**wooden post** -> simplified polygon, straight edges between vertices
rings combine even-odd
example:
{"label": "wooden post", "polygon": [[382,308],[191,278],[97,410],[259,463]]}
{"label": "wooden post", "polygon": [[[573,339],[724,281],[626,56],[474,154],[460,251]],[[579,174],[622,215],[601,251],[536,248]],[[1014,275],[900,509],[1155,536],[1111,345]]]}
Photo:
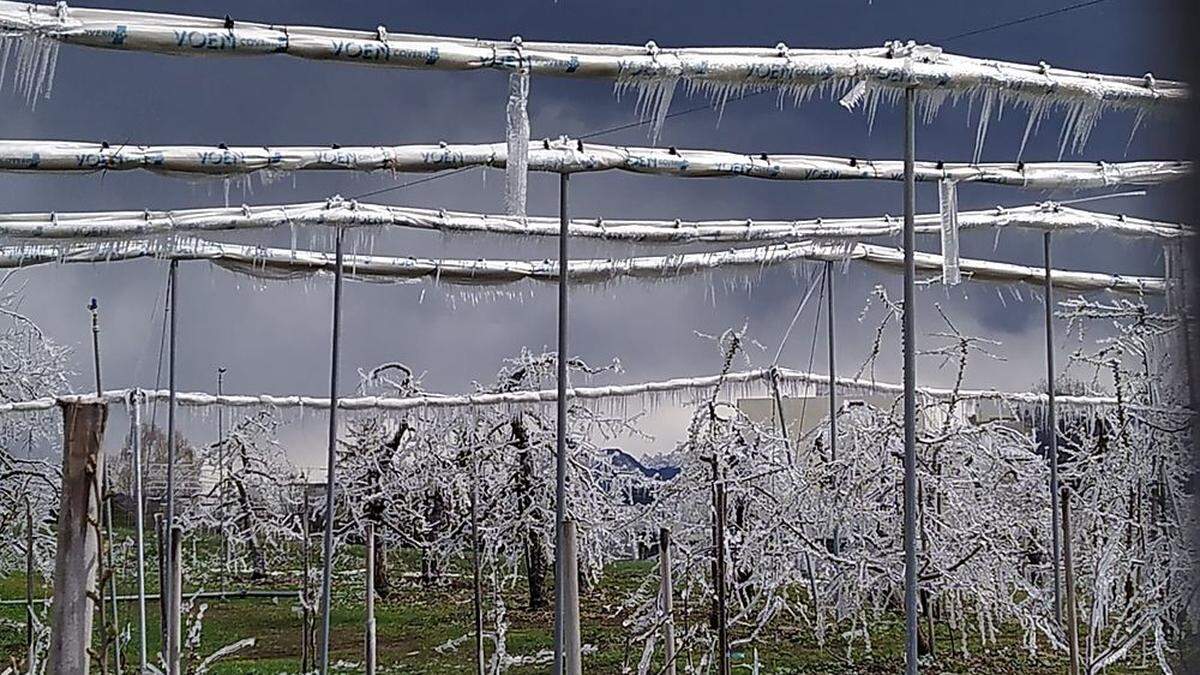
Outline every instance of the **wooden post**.
{"label": "wooden post", "polygon": [[375,675],[377,666],[376,659],[375,581],[375,532],[374,523],[367,522],[366,527],[366,604],[365,669],[366,675]]}
{"label": "wooden post", "polygon": [[310,672],[312,661],[312,652],[310,648],[312,641],[311,595],[310,584],[311,577],[310,558],[310,512],[308,500],[308,482],[306,477],[302,488],[303,502],[301,519],[302,537],[302,561],[303,569],[302,592],[302,635],[301,658],[301,670],[305,673]]}
{"label": "wooden post", "polygon": [[[473,571],[473,601],[475,636],[476,675],[485,675],[485,659],[483,627],[482,572],[481,568],[478,512],[479,492],[479,460],[477,455],[474,466],[475,470],[475,479],[472,487],[471,510],[472,563]],[[473,448],[473,452],[478,452],[478,448]]]}
{"label": "wooden post", "polygon": [[727,598],[727,575],[725,555],[726,514],[726,485],[719,475],[715,484],[714,499],[716,527],[715,556],[715,577],[713,581],[716,590],[717,618],[718,675],[730,675],[729,646],[727,623],[728,619]]}
{"label": "wooden post", "polygon": [[675,633],[673,619],[673,586],[670,547],[671,532],[669,528],[664,527],[659,530],[659,555],[661,580],[660,593],[660,611],[662,619],[664,644],[664,667],[660,672],[664,675],[676,675],[676,668],[675,664],[676,652]]}
{"label": "wooden post", "polygon": [[50,675],[87,675],[90,665],[89,648],[96,594],[100,592],[96,585],[99,562],[99,533],[97,528],[101,508],[94,496],[98,494],[94,484],[103,472],[103,455],[100,449],[107,418],[107,407],[100,403],[63,403],[61,407],[64,421],[63,476],[61,501],[59,509],[51,623],[51,636],[46,673]]}
{"label": "wooden post", "polygon": [[181,565],[182,551],[182,527],[174,526],[171,531],[169,539],[170,547],[170,562],[169,566],[171,578],[168,605],[168,634],[169,646],[168,675],[182,675],[181,664],[181,643],[182,632],[181,627],[182,619],[181,615],[182,601],[182,569]]}
{"label": "wooden post", "polygon": [[563,545],[563,573],[561,578],[564,613],[562,631],[564,675],[581,675],[582,670],[581,657],[581,636],[579,607],[578,554],[576,525],[574,521],[562,521]]}
{"label": "wooden post", "polygon": [[25,500],[27,533],[26,544],[26,581],[25,585],[26,597],[26,667],[32,669],[35,654],[34,645],[34,608],[33,604],[34,588],[33,576],[34,572],[34,522],[32,512],[32,503],[27,495]]}
{"label": "wooden post", "polygon": [[1060,498],[1062,513],[1062,550],[1063,556],[1064,578],[1066,589],[1066,605],[1067,633],[1069,653],[1069,675],[1080,675],[1080,653],[1078,627],[1078,613],[1074,574],[1071,538],[1070,513],[1070,491],[1064,488]]}

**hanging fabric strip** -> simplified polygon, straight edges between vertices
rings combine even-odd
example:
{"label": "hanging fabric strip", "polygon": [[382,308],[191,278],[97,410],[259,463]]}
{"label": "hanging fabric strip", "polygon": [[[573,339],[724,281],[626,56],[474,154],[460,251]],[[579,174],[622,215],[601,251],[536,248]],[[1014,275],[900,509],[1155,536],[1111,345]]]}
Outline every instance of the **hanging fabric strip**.
{"label": "hanging fabric strip", "polygon": [[528,68],[521,66],[509,76],[509,93],[506,114],[506,134],[507,138],[505,206],[507,215],[524,218],[526,214],[527,182],[530,129],[527,108],[530,80]]}
{"label": "hanging fabric strip", "polygon": [[939,184],[939,199],[941,223],[941,251],[943,259],[943,283],[947,285],[958,285],[961,281],[961,275],[959,263],[959,227],[957,193],[957,183],[949,179],[943,179]]}

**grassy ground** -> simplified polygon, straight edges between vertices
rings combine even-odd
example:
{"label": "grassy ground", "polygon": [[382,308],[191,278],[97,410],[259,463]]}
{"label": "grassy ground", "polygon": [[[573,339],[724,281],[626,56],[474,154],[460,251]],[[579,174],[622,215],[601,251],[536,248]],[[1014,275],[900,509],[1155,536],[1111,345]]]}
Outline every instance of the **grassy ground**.
{"label": "grassy ground", "polygon": [[[469,638],[450,651],[436,647],[473,632],[470,580],[461,575],[434,589],[425,589],[414,579],[398,579],[398,572],[417,568],[412,555],[403,553],[393,563],[395,592],[385,601],[377,603],[378,647],[382,673],[471,673],[473,643]],[[219,664],[211,673],[273,675],[300,671],[302,623],[293,598],[267,599],[208,600],[199,652],[202,657],[222,646],[246,637],[256,637],[256,645]],[[860,644],[851,658],[836,638],[819,646],[807,627],[783,625],[759,642],[758,655],[764,673],[867,674],[900,672],[903,625],[898,619],[881,622],[872,628],[873,653],[864,653]],[[610,566],[601,585],[582,598],[583,641],[597,649],[584,657],[585,673],[620,673],[624,662],[636,667],[642,645],[627,645],[619,611],[623,597],[653,571],[651,563],[629,562]],[[1065,664],[1055,659],[1031,659],[1020,646],[1015,633],[1002,639],[1000,646],[984,650],[972,644],[968,658],[952,652],[950,636],[941,635],[938,658],[928,660],[923,673],[1051,674],[1065,672]],[[342,577],[340,597],[331,620],[332,660],[345,662],[344,672],[361,672],[363,636],[361,602],[354,599],[352,589],[361,588],[360,576]],[[510,626],[507,643],[509,653],[529,654],[552,647],[552,613],[526,611],[520,592],[505,598]],[[5,660],[20,659],[24,648],[24,606],[4,605],[0,607],[0,652]],[[253,587],[260,590],[298,588],[300,578],[283,572]],[[24,598],[24,577],[0,578],[0,598]],[[157,603],[148,605],[149,648],[152,655],[159,649]],[[136,604],[125,601],[119,606],[122,623],[135,623]],[[120,593],[134,593],[133,575],[120,576]],[[545,673],[547,665],[513,668],[512,673]],[[750,665],[753,654],[734,653],[734,664]],[[137,658],[133,645],[125,651],[126,660]],[[148,583],[153,592],[158,588],[153,573]],[[209,580],[208,591],[220,586],[215,580]]]}

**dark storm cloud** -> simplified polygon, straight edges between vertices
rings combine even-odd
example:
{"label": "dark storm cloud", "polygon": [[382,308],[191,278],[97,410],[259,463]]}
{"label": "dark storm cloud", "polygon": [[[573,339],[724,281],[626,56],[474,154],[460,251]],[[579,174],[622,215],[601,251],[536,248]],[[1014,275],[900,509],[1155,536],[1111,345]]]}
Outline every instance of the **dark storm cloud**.
{"label": "dark storm cloud", "polygon": [[[500,75],[404,72],[276,58],[198,59],[62,48],[53,98],[31,112],[12,94],[0,99],[1,136],[138,143],[345,144],[494,141],[503,137],[505,82]],[[1044,9],[1040,2],[977,3],[826,0],[806,3],[544,2],[484,3],[259,2],[241,19],[466,35],[681,45],[787,43],[795,47],[872,46],[900,37],[927,41]],[[183,389],[213,389],[217,366],[229,367],[228,391],[326,393],[330,287],[327,280],[263,285],[195,262],[181,268],[179,385]],[[458,391],[490,378],[504,356],[554,343],[554,290],[530,286],[519,299],[466,297],[424,285],[386,286],[354,284],[347,286],[343,390],[357,384],[356,369],[398,359],[427,374],[425,385],[434,390]],[[712,371],[719,365],[711,344],[693,338],[692,330],[715,332],[748,321],[753,336],[769,347],[755,358],[769,361],[803,290],[804,269],[767,271],[750,292],[726,290],[721,278],[582,290],[572,297],[572,351],[595,362],[621,358],[630,381]],[[51,266],[25,272],[28,310],[54,337],[79,347],[74,365],[81,388],[89,381],[87,298],[98,295],[103,305],[107,386],[153,385],[157,366],[165,265],[136,262],[97,266]],[[680,180],[622,175],[588,175],[572,180],[572,213],[608,217],[776,218],[901,213],[899,184],[793,184],[743,180]],[[1116,2],[950,43],[947,48],[974,55],[1123,74],[1173,76],[1173,50],[1161,40],[1168,2]],[[864,118],[825,100],[779,110],[770,94],[730,104],[720,125],[708,111],[668,121],[661,145],[898,158],[900,110],[883,107],[870,135]],[[128,174],[90,177],[1,176],[0,199],[4,211],[190,207],[222,203],[221,182],[190,183],[163,177]],[[1042,307],[1026,289],[1019,299],[985,285],[923,292],[921,318],[934,322],[936,300],[967,330],[1001,339],[1012,360],[1001,367],[985,362],[970,374],[975,386],[1029,387],[1041,379],[1039,352]],[[578,134],[632,120],[633,99],[615,101],[611,83],[534,79],[530,104],[534,137]],[[496,212],[503,208],[503,174],[475,171],[375,197],[390,203]],[[408,232],[375,236],[375,252],[472,257],[554,257],[554,242],[453,239]],[[1065,268],[1148,274],[1162,273],[1155,246],[1077,235],[1058,242],[1056,263]],[[303,175],[230,193],[233,203],[287,202],[363,193],[413,177]],[[857,321],[868,291],[878,282],[899,293],[899,279],[855,266],[838,278],[840,363],[856,364],[870,347],[872,324]],[[975,119],[963,103],[919,131],[918,153],[922,158],[963,160],[973,153]],[[1041,235],[964,233],[962,254],[1033,264],[1041,262]],[[1132,117],[1112,112],[1101,121],[1082,158],[1116,160],[1124,158]],[[1175,158],[1175,119],[1149,119],[1130,146],[1129,159]],[[1014,161],[1025,117],[1010,111],[991,124],[984,160]],[[1179,190],[1167,187],[1145,198],[1100,202],[1095,208],[1170,219]],[[963,209],[1067,197],[972,185],[959,191]],[[808,312],[796,328],[782,359],[792,367],[808,367],[814,316]],[[530,179],[530,212],[556,213],[557,177],[537,174]],[[1051,117],[1024,153],[1027,161],[1057,159],[1059,118]],[[199,1],[171,3],[170,11],[222,15],[229,8]],[[618,256],[634,250],[579,243],[575,255]],[[239,236],[244,241],[288,246],[289,232]],[[605,136],[604,142],[646,144],[644,129]],[[898,340],[890,339],[880,377],[894,377]],[[920,187],[919,209],[936,210],[936,188]],[[665,433],[679,415],[662,411],[649,426]],[[949,376],[928,363],[921,381],[941,384]],[[145,0],[106,3],[113,8],[163,9]],[[817,346],[814,367],[823,369],[823,347]],[[695,104],[678,94],[675,110]],[[932,237],[920,245],[936,251]]]}

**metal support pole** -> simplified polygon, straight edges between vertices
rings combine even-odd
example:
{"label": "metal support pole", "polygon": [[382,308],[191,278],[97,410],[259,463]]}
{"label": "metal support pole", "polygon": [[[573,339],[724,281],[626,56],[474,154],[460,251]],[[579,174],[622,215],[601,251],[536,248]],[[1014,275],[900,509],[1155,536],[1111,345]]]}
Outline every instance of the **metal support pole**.
{"label": "metal support pole", "polygon": [[[228,575],[231,565],[231,551],[229,545],[228,529],[226,522],[225,497],[226,469],[224,431],[223,406],[217,406],[218,446],[218,486],[219,513],[221,525],[221,546],[224,563],[221,570],[221,591],[227,590]],[[226,369],[220,366],[217,370],[217,394],[219,398],[223,395],[223,380]]]}
{"label": "metal support pole", "polygon": [[915,90],[910,87],[905,90],[904,151],[904,228],[903,235],[904,255],[903,322],[903,380],[904,426],[903,533],[905,571],[905,672],[909,675],[918,674],[918,646],[917,530],[916,413],[915,294],[915,239],[914,230],[915,208]]}
{"label": "metal support pole", "polygon": [[323,553],[323,566],[321,606],[322,612],[322,627],[320,645],[320,675],[328,675],[331,620],[331,589],[332,583],[334,512],[335,503],[334,496],[335,485],[338,394],[337,384],[340,354],[341,301],[342,297],[344,230],[338,226],[335,236],[335,272],[332,315],[330,374],[330,398],[328,438]]}
{"label": "metal support pole", "polygon": [[672,568],[670,548],[671,534],[670,529],[664,527],[659,530],[659,563],[661,580],[660,589],[660,610],[663,629],[664,647],[664,667],[660,672],[664,675],[676,675],[676,645],[673,612],[673,589]]}
{"label": "metal support pole", "polygon": [[[825,269],[826,279],[828,343],[828,359],[829,381],[828,397],[829,405],[829,440],[830,462],[835,464],[837,460],[838,414],[838,408],[836,386],[835,333],[834,317],[835,313],[833,261],[827,261]],[[832,554],[837,557],[840,553],[840,536],[839,529],[835,520],[833,531]]]}
{"label": "metal support pole", "polygon": [[141,416],[142,392],[136,389],[131,396],[131,446],[133,457],[133,473],[135,508],[135,534],[137,557],[138,611],[139,637],[139,675],[147,672],[147,650],[144,535],[144,504],[141,429]]}
{"label": "metal support pole", "polygon": [[560,176],[560,211],[557,352],[557,424],[556,443],[555,558],[555,610],[554,633],[555,650],[554,675],[564,675],[564,649],[565,589],[564,578],[566,567],[564,544],[564,524],[566,517],[566,485],[567,383],[568,339],[567,329],[568,305],[569,218],[568,207],[569,174],[563,172]]}
{"label": "metal support pole", "polygon": [[[109,574],[108,587],[110,602],[105,604],[111,607],[110,615],[112,632],[115,641],[112,653],[115,673],[121,673],[121,659],[119,639],[120,632],[117,603],[117,585],[115,568],[113,562],[113,522],[111,498],[111,483],[106,471],[101,478],[102,501],[105,541],[104,552],[106,568]],[[100,333],[98,313],[98,300],[93,296],[88,305],[91,317],[92,345],[96,396],[102,396],[101,362],[99,340]],[[101,620],[107,622],[107,618]]]}
{"label": "metal support pole", "polygon": [[167,445],[166,515],[163,530],[165,537],[164,553],[165,573],[160,580],[162,595],[168,600],[163,604],[166,609],[167,640],[166,661],[169,675],[180,675],[172,668],[176,662],[175,656],[179,650],[179,646],[175,641],[177,633],[171,627],[178,620],[173,616],[170,599],[173,595],[172,583],[175,577],[173,568],[174,562],[172,555],[174,548],[172,540],[175,528],[175,479],[176,449],[175,426],[176,396],[176,335],[178,310],[177,303],[177,292],[178,260],[170,260],[168,303],[169,310],[168,347],[168,378]]}
{"label": "metal support pole", "polygon": [[375,675],[377,666],[376,650],[375,585],[375,532],[374,523],[367,522],[366,527],[366,549],[365,553],[366,567],[366,594],[365,603],[366,609],[365,632],[365,675]]}
{"label": "metal support pole", "polygon": [[1060,570],[1061,564],[1061,532],[1060,513],[1058,501],[1060,497],[1059,480],[1056,393],[1053,317],[1053,293],[1051,245],[1051,233],[1047,231],[1044,235],[1044,253],[1045,271],[1044,275],[1047,384],[1047,406],[1046,421],[1048,449],[1050,468],[1050,498],[1051,510],[1053,589],[1054,614],[1056,625],[1062,627],[1062,611]]}

